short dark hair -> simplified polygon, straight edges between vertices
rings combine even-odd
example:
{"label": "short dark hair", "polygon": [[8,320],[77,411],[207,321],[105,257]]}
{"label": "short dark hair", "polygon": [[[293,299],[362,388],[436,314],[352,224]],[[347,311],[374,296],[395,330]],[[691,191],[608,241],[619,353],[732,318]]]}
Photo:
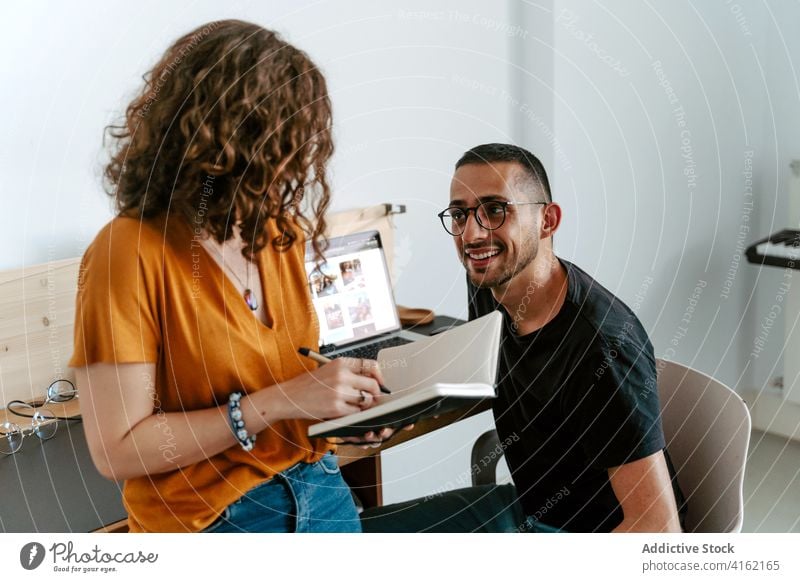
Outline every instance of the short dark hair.
{"label": "short dark hair", "polygon": [[497,143],[490,143],[476,146],[465,152],[455,165],[456,170],[462,166],[469,164],[489,164],[499,162],[513,162],[521,166],[529,176],[541,189],[547,202],[552,202],[552,196],[546,171],[540,160],[529,151],[517,145]]}

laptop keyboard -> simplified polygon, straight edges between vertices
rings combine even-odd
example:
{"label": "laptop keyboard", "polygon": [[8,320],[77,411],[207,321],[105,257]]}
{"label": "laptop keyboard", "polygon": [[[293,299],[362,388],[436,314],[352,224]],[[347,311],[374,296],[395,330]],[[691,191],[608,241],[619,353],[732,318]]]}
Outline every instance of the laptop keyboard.
{"label": "laptop keyboard", "polygon": [[410,343],[412,341],[399,336],[394,336],[387,339],[341,352],[334,355],[329,355],[331,358],[346,357],[370,359],[376,359],[378,352],[384,348],[393,347]]}

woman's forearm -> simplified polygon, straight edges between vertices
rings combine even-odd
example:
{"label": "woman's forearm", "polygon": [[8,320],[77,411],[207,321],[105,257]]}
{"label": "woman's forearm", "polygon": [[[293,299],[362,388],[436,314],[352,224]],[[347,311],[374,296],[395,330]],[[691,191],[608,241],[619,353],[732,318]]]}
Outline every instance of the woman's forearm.
{"label": "woman's forearm", "polygon": [[[170,412],[154,411],[154,400],[147,388],[156,371],[153,363],[109,364],[101,363],[75,370],[86,436],[92,458],[101,474],[112,479],[121,480],[171,471],[200,462],[238,444],[230,424],[226,402],[217,407],[190,411]],[[276,421],[288,419],[330,419],[358,412],[362,409],[359,403],[366,400],[371,406],[379,401],[381,376],[376,367],[368,366],[368,375],[359,373],[364,367],[362,360],[342,358],[313,371],[251,393],[241,399],[240,404],[248,434],[258,434]]]}
{"label": "woman's forearm", "polygon": [[[158,412],[143,418],[117,439],[109,439],[95,447],[92,455],[99,471],[109,479],[122,480],[148,475],[167,472],[198,463],[238,444],[231,427],[226,402],[218,407],[184,412]],[[241,404],[246,429],[251,434],[259,433],[272,423],[291,416],[279,386],[271,386],[243,398]]]}

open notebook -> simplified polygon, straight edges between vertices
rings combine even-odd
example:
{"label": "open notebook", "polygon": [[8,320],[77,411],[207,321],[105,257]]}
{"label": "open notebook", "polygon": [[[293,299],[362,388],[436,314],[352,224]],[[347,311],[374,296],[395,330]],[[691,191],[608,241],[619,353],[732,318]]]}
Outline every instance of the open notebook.
{"label": "open notebook", "polygon": [[312,437],[360,436],[368,432],[386,427],[397,428],[413,423],[423,418],[437,415],[486,398],[494,398],[502,324],[502,316],[498,311],[449,330],[449,331],[405,345],[383,349],[377,355],[387,387],[392,391],[392,395],[381,395],[379,404],[357,413],[311,425],[307,433]]}

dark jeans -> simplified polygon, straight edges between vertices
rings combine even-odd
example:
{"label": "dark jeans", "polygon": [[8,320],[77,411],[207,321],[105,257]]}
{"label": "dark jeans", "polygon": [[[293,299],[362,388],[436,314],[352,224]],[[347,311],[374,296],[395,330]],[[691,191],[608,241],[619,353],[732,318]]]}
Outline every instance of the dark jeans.
{"label": "dark jeans", "polygon": [[252,532],[317,532],[322,533],[345,532],[356,533],[361,531],[360,523],[350,490],[340,474],[337,458],[329,452],[315,464],[299,463],[252,489],[225,509],[220,517],[203,531],[211,533]]}
{"label": "dark jeans", "polygon": [[525,516],[513,485],[486,485],[455,490],[414,500],[366,510],[361,515],[363,531],[368,533],[425,532],[452,533],[465,532],[542,533],[560,531],[526,516]]}

